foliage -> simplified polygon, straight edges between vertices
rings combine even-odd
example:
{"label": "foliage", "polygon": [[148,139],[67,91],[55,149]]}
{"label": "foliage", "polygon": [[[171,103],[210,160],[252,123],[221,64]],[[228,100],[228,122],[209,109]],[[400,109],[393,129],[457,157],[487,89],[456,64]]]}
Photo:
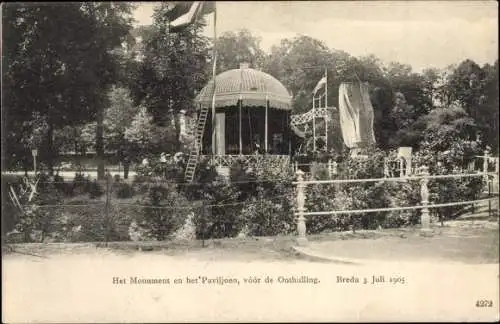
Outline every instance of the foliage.
{"label": "foliage", "polygon": [[142,106],[132,120],[129,126],[125,129],[124,136],[126,143],[122,146],[121,150],[128,154],[131,159],[136,161],[140,161],[141,157],[144,157],[154,152],[166,151],[170,152],[174,149],[172,128],[159,126],[153,123],[153,118],[144,106]]}
{"label": "foliage", "polygon": [[[281,81],[285,86],[293,95],[293,109],[295,113],[302,113],[310,109],[312,102],[311,94],[313,89],[324,74],[325,68],[336,67],[338,62],[347,60],[349,56],[344,53],[331,53],[329,49],[321,42],[311,37],[302,35],[291,39],[286,39],[282,40],[279,46],[272,46],[270,54],[264,63],[263,70]],[[335,92],[338,87],[338,81],[335,77],[336,73],[328,73],[333,77],[329,78],[329,91]],[[331,93],[328,97],[332,97]]]}
{"label": "foliage", "polygon": [[[386,207],[400,207],[415,206],[421,203],[420,188],[420,181],[408,180],[404,182],[389,182],[385,184],[384,188],[387,201]],[[417,224],[419,220],[420,211],[414,210],[402,210],[398,211],[392,211],[387,213],[387,215],[378,223],[384,228],[390,228],[413,225]]]}
{"label": "foliage", "polygon": [[485,143],[492,147],[494,151],[498,151],[498,79],[499,75],[498,68],[498,59],[493,65],[487,64],[482,68],[472,60],[468,59],[461,63],[449,73],[446,77],[445,83],[441,89],[442,95],[446,100],[444,104],[449,105],[456,104],[463,108],[467,114],[473,118],[485,136]]}
{"label": "foliage", "polygon": [[252,35],[248,30],[244,29],[237,32],[225,32],[217,39],[217,51],[218,55],[217,62],[217,74],[232,69],[238,69],[240,63],[249,63],[251,68],[261,68],[264,61],[265,54],[260,45],[261,39]]}
{"label": "foliage", "polygon": [[[40,161],[46,162],[51,171],[56,153],[56,148],[53,141],[56,130],[70,125],[74,126],[94,119],[98,110],[105,106],[107,89],[116,80],[117,68],[115,57],[110,50],[120,45],[130,26],[130,4],[94,3],[73,3],[65,6],[55,5],[13,4],[2,7],[3,20],[7,22],[3,35],[7,36],[4,43],[3,67],[5,72],[4,85],[7,95],[4,99],[5,113],[4,118],[9,120],[6,145],[8,158],[13,158],[13,154],[29,157],[29,150],[39,144]],[[42,131],[45,138],[42,143],[36,143],[29,139],[40,123],[45,125]],[[21,143],[18,148],[8,143]]]}
{"label": "foliage", "polygon": [[23,190],[18,190],[20,184],[28,182],[32,184],[34,180],[26,178],[22,181],[17,181],[8,185],[15,185],[13,187],[20,204],[20,209],[14,210],[18,217],[15,217],[15,230],[24,234],[24,242],[31,242],[36,232],[40,233],[39,240],[43,242],[47,234],[58,229],[58,225],[56,221],[62,210],[58,206],[62,201],[62,195],[55,187],[53,180],[47,175],[43,173],[39,175],[37,189],[30,200],[30,190],[25,194],[20,193]]}
{"label": "foliage", "polygon": [[88,193],[90,186],[90,180],[89,176],[85,177],[83,173],[77,172],[73,180],[71,193],[74,195],[81,195],[87,193]]}
{"label": "foliage", "polygon": [[204,206],[202,210],[195,214],[194,223],[196,227],[196,237],[209,237],[213,238],[232,237],[236,236],[240,231],[242,227],[241,216],[242,203],[244,196],[242,192],[235,187],[231,185],[230,181],[219,174],[209,160],[206,159],[199,162],[193,183],[186,183],[181,186],[181,190],[191,202],[201,202]]}
{"label": "foliage", "polygon": [[184,224],[185,218],[190,211],[190,207],[182,194],[179,194],[173,185],[168,185],[159,183],[149,183],[148,190],[144,196],[140,198],[139,203],[144,206],[140,215],[137,215],[137,224],[145,230],[148,236],[152,239],[160,241],[168,239],[172,234]]}
{"label": "foliage", "polygon": [[256,236],[266,236],[284,234],[290,234],[295,228],[295,218],[293,213],[294,201],[294,188],[292,184],[294,177],[289,168],[275,167],[268,165],[263,161],[261,165],[246,165],[244,161],[238,161],[231,167],[230,178],[231,184],[239,194],[240,201],[244,201],[245,203],[241,212],[241,222],[244,224],[243,229],[247,235]]}
{"label": "foliage", "polygon": [[13,203],[10,198],[8,193],[11,185],[14,188],[19,188],[19,185],[23,184],[23,179],[21,176],[15,175],[2,174],[1,179],[2,209],[2,235],[13,230],[20,216],[17,207]]}
{"label": "foliage", "polygon": [[358,156],[354,157],[350,156],[341,162],[339,167],[342,171],[344,176],[355,179],[381,178],[384,176],[383,173],[384,160],[387,155],[385,152],[377,148],[370,148],[365,151],[362,156]]}
{"label": "foliage", "polygon": [[105,132],[104,132],[106,148],[109,150],[115,150],[119,149],[125,144],[124,139],[126,130],[130,125],[139,110],[133,103],[132,99],[130,97],[130,91],[125,88],[116,86],[111,88],[108,95],[109,97],[109,107],[105,110],[104,124]]}
{"label": "foliage", "polygon": [[289,234],[295,231],[295,218],[293,212],[293,200],[282,198],[271,198],[265,195],[265,191],[259,191],[258,195],[249,199],[241,211],[241,216],[244,226],[245,234],[252,236],[267,236],[284,235]]}
{"label": "foliage", "polygon": [[446,108],[437,108],[427,115],[420,118],[417,122],[424,135],[419,150],[415,155],[415,161],[420,165],[428,165],[430,173],[438,172],[437,163],[440,162],[444,165],[446,171],[451,172],[454,167],[464,167],[481,152],[481,144],[477,139],[473,139],[477,131],[476,125],[473,119],[460,107],[453,106]]}
{"label": "foliage", "polygon": [[[182,31],[177,33],[169,33],[170,14],[173,7],[169,3],[163,3],[155,9],[153,17],[153,26],[144,40],[144,57],[138,65],[135,82],[131,89],[135,104],[143,104],[151,114],[154,123],[166,127],[173,127],[173,136],[168,143],[174,145],[168,151],[178,151],[180,147],[180,126],[178,118],[178,114],[182,109],[191,114],[194,110],[193,100],[196,95],[195,91],[202,88],[207,81],[209,46],[207,38],[202,35],[203,22],[198,22]],[[167,150],[168,146],[160,149]]]}
{"label": "foliage", "polygon": [[[412,182],[386,182],[382,181],[377,182],[334,184],[314,184],[307,187],[306,194],[306,211],[333,211],[384,208],[388,207],[411,206],[420,203],[420,187],[418,183]],[[414,224],[417,220],[417,212],[396,211],[394,212],[377,212],[358,214],[340,214],[311,216],[307,217],[307,228],[310,233],[317,233],[327,230],[346,230],[350,228],[374,229],[380,227],[396,227]],[[345,176],[356,179],[383,178],[382,174],[384,159],[388,156],[385,152],[378,150],[373,150],[367,155],[371,158],[355,157],[347,157],[341,164],[343,169],[348,171]]]}
{"label": "foliage", "polygon": [[95,179],[91,182],[90,183],[88,188],[88,192],[90,199],[95,199],[101,197],[104,193],[104,189],[102,185]]}
{"label": "foliage", "polygon": [[116,197],[120,199],[132,198],[134,196],[135,192],[133,186],[126,182],[118,182],[114,185],[115,187]]}

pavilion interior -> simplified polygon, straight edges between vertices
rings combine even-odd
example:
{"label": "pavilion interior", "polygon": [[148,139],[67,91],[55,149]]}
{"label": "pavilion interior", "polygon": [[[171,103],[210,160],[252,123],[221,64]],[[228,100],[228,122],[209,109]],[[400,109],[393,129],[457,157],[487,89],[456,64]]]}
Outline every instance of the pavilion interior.
{"label": "pavilion interior", "polygon": [[[263,154],[267,153],[273,155],[287,155],[291,154],[291,144],[290,111],[281,109],[267,108],[267,126],[266,123],[266,107],[241,107],[237,106],[218,108],[216,110],[216,155],[244,155]],[[209,112],[203,138],[202,154],[212,155],[212,119],[211,112]]]}

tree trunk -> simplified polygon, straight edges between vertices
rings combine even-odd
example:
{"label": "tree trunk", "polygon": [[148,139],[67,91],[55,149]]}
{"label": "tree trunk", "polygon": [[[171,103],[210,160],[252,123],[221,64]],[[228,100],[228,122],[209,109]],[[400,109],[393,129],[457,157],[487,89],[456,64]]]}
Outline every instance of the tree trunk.
{"label": "tree trunk", "polygon": [[103,130],[104,113],[104,109],[100,106],[97,113],[97,118],[96,141],[96,156],[95,158],[98,164],[98,168],[97,173],[98,180],[104,180],[104,153],[103,136],[104,128]]}
{"label": "tree trunk", "polygon": [[49,174],[53,176],[54,166],[54,157],[53,136],[53,131],[54,131],[52,122],[49,121],[48,125],[47,136],[47,165],[49,170]]}
{"label": "tree trunk", "polygon": [[179,152],[181,147],[181,136],[180,125],[179,114],[174,114],[175,132],[175,139],[176,139],[174,144],[175,152]]}

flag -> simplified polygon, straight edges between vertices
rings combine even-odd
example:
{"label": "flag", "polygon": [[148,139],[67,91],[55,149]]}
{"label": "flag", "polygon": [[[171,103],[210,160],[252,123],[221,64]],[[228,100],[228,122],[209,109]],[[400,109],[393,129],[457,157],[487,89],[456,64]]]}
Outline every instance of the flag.
{"label": "flag", "polygon": [[171,10],[169,15],[171,20],[170,27],[170,32],[178,32],[192,24],[196,22],[196,20],[205,15],[215,11],[215,2],[211,1],[189,1],[187,2],[177,2]]}
{"label": "flag", "polygon": [[314,96],[316,94],[318,90],[320,90],[322,86],[326,85],[327,79],[325,74],[319,81],[313,91]]}

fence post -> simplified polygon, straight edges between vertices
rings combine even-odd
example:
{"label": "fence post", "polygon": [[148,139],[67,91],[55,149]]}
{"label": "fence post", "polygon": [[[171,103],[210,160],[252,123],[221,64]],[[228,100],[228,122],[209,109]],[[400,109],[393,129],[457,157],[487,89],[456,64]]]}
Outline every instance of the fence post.
{"label": "fence post", "polygon": [[110,205],[110,185],[111,175],[109,171],[110,170],[106,170],[106,187],[105,208],[105,247],[108,247],[109,238],[110,230],[109,209]]}
{"label": "fence post", "polygon": [[430,214],[429,210],[426,206],[428,205],[429,201],[429,194],[428,185],[429,179],[425,176],[429,176],[428,167],[426,166],[422,166],[421,170],[420,175],[423,176],[421,180],[421,205],[424,206],[421,210],[421,227],[424,231],[430,228]]}
{"label": "fence post", "polygon": [[388,158],[384,158],[384,162],[383,169],[384,178],[386,178],[390,176],[389,173],[389,171]]}
{"label": "fence post", "polygon": [[303,177],[304,173],[300,168],[296,173],[297,177],[297,210],[298,214],[297,225],[297,229],[298,235],[297,242],[299,245],[303,245],[307,244],[306,231],[306,226],[304,213],[305,209],[305,184],[303,183],[304,179]]}
{"label": "fence post", "polygon": [[488,174],[489,156],[489,151],[487,148],[484,152],[483,163],[483,171],[484,175],[483,178],[487,186],[488,182],[488,177],[487,172]]}
{"label": "fence post", "polygon": [[495,173],[493,177],[493,193],[498,193],[499,183],[499,182],[500,163],[500,159],[499,157],[495,157],[497,158],[494,158],[495,162]]}
{"label": "fence post", "polygon": [[206,205],[205,200],[203,200],[201,206],[202,227],[202,247],[205,247],[205,243],[207,230],[206,213]]}

